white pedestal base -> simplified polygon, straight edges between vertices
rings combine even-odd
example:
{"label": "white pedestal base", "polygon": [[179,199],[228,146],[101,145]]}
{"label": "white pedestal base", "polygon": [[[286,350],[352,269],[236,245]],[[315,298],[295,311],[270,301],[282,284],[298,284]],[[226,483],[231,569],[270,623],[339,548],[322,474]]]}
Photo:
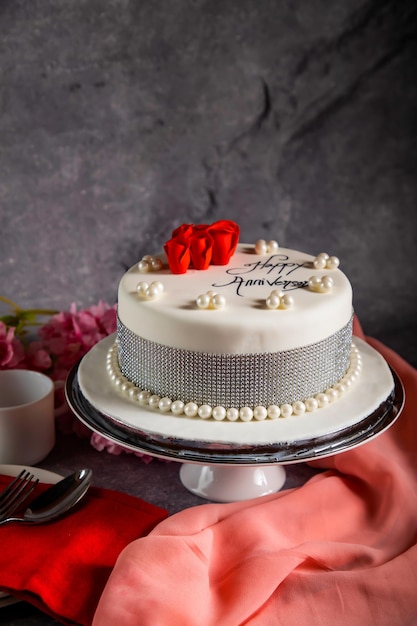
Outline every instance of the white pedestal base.
{"label": "white pedestal base", "polygon": [[183,463],[180,469],[180,478],[183,485],[190,491],[199,497],[218,502],[227,502],[240,501],[275,493],[283,487],[286,479],[286,472],[282,465],[260,466],[240,466],[204,465],[188,463]]}

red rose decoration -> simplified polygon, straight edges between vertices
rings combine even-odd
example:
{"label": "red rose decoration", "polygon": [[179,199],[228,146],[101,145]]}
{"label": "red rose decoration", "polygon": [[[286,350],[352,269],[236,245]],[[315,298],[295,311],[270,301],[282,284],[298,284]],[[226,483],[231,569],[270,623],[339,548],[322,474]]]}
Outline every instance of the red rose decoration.
{"label": "red rose decoration", "polygon": [[199,270],[206,270],[209,266],[212,258],[213,246],[213,237],[204,229],[197,229],[191,239],[191,260],[193,268]]}
{"label": "red rose decoration", "polygon": [[182,274],[186,272],[189,267],[191,259],[190,246],[190,242],[189,238],[179,235],[173,238],[164,244],[164,250],[166,254],[171,271],[175,274]]}
{"label": "red rose decoration", "polygon": [[201,225],[183,224],[173,231],[171,239],[165,243],[164,248],[171,271],[176,274],[184,274],[191,265],[193,269],[202,270],[207,269],[210,264],[221,265],[227,264],[235,251],[238,243],[240,230],[235,222],[228,220],[220,220],[210,225],[203,224]]}
{"label": "red rose decoration", "polygon": [[209,231],[214,240],[212,260],[212,264],[217,265],[226,265],[235,251],[238,243],[240,230],[235,222],[228,220],[220,220],[209,226]]}
{"label": "red rose decoration", "polygon": [[192,236],[194,229],[195,228],[193,224],[184,224],[176,228],[172,233],[171,238],[173,239],[177,237],[184,237],[189,238]]}

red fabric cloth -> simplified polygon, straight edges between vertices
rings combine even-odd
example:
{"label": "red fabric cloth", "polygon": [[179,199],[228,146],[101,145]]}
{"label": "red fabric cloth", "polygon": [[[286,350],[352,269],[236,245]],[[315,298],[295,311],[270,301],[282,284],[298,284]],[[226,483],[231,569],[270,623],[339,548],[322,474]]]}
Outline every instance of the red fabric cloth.
{"label": "red fabric cloth", "polygon": [[409,626],[417,622],[417,371],[390,350],[373,339],[370,344],[380,351],[401,377],[406,391],[405,409],[393,426],[380,436],[358,448],[315,462],[316,466],[327,469],[299,488],[250,501],[227,504],[207,504],[180,512],[159,524],[148,536],[133,542],[121,553],[102,596],[92,626],[168,626],[179,624],[183,626],[282,626]]}
{"label": "red fabric cloth", "polygon": [[[86,497],[70,514],[49,524],[36,526],[25,526],[17,524],[0,526],[0,588],[21,599],[30,602],[59,621],[68,624],[90,625],[100,596],[119,553],[128,543],[146,534],[167,515],[166,511],[129,495],[90,486]],[[0,476],[0,489],[13,480],[8,476]],[[35,494],[45,489],[45,485],[39,485]]]}

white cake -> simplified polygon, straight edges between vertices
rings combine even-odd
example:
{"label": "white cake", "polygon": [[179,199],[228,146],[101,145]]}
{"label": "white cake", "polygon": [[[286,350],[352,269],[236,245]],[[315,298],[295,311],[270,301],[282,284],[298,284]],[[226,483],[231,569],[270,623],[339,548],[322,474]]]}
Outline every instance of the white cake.
{"label": "white cake", "polygon": [[108,355],[108,370],[115,384],[134,401],[154,409],[184,418],[259,420],[291,416],[325,407],[347,391],[359,374],[360,358],[352,343],[352,289],[349,280],[339,268],[338,258],[322,253],[317,257],[284,248],[271,241],[233,246],[230,259],[223,265],[208,265],[207,269],[193,269],[193,262],[180,274],[172,272],[165,252],[142,259],[121,278],[118,294],[118,324],[117,341]]}

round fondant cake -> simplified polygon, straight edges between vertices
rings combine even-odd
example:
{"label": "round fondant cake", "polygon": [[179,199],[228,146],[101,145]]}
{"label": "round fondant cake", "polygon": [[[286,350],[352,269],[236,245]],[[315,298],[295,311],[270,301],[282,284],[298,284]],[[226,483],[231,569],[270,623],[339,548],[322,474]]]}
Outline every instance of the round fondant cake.
{"label": "round fondant cake", "polygon": [[179,416],[249,421],[287,417],[324,407],[346,392],[360,373],[360,357],[352,342],[352,287],[335,257],[322,252],[316,257],[297,251],[279,247],[276,241],[237,245],[238,229],[234,223],[222,221],[209,226],[184,226],[177,229],[161,254],[144,257],[122,277],[119,287],[117,341],[108,354],[108,371],[115,384],[135,402]]}

